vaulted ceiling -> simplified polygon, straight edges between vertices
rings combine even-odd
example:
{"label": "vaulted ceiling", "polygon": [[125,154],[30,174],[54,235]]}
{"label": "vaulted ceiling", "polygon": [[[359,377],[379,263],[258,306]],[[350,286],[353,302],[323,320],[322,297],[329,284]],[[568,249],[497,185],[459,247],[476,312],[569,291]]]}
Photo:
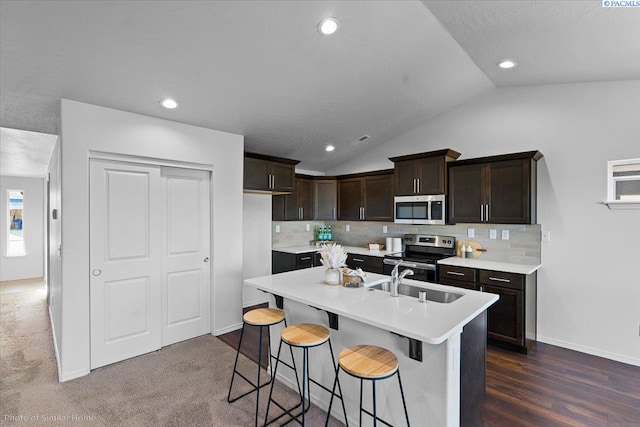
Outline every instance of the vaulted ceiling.
{"label": "vaulted ceiling", "polygon": [[[57,133],[60,97],[245,135],[245,150],[302,160],[302,169],[323,171],[390,139],[497,86],[640,79],[640,8],[604,8],[601,1],[263,1],[51,1],[35,2],[3,0],[0,4],[0,126],[46,133]],[[338,33],[322,37],[316,29],[320,20],[331,15],[341,20]],[[169,112],[158,105],[163,97],[177,98],[181,108]],[[494,64],[508,56],[519,64],[512,70],[499,70]],[[323,150],[328,143],[337,147],[331,154]],[[364,143],[356,143],[363,134],[371,137]]]}

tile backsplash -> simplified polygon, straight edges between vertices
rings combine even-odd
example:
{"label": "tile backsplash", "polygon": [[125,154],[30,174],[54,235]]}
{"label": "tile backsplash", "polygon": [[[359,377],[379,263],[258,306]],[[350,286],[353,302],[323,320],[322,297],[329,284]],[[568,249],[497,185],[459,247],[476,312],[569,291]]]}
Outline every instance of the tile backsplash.
{"label": "tile backsplash", "polygon": [[[401,237],[406,233],[447,235],[463,241],[471,240],[477,242],[487,251],[482,253],[479,259],[519,263],[539,263],[541,256],[541,226],[537,224],[531,225],[501,224],[464,224],[437,226],[431,225],[409,225],[384,222],[334,221],[323,222],[315,221],[289,221],[285,222],[272,222],[272,248],[303,245],[307,245],[314,237],[315,227],[321,225],[330,225],[333,231],[334,239],[343,245],[358,246],[365,246],[369,243],[377,242],[384,243],[386,237]],[[467,232],[469,228],[474,228],[475,238],[467,238]],[[501,240],[503,230],[509,230],[509,240]],[[490,239],[490,229],[497,230],[497,239]],[[387,234],[383,233],[383,226],[387,226]],[[346,225],[350,225],[350,231],[346,232]],[[276,225],[280,227],[280,232],[276,232]],[[310,231],[305,230],[308,223]]]}

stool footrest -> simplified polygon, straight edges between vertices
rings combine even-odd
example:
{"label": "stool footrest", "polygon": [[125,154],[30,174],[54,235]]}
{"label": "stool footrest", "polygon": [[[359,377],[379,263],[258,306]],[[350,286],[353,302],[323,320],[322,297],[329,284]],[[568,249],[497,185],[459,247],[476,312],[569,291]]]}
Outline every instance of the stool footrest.
{"label": "stool footrest", "polygon": [[394,426],[383,419],[374,416],[374,414],[363,408],[362,411],[364,413],[370,416],[380,422],[390,427],[394,427]]}
{"label": "stool footrest", "polygon": [[248,391],[243,394],[232,399],[228,399],[228,403],[232,403],[254,392],[258,389],[271,384],[272,378],[271,378],[265,383],[259,385],[259,386],[255,384],[240,372],[236,370],[234,373],[238,375],[254,388]]}

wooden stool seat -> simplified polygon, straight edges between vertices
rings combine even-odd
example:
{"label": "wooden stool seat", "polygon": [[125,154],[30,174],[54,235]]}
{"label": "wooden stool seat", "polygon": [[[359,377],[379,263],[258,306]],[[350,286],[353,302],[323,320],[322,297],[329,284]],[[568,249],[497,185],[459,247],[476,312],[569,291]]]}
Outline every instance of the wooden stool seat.
{"label": "wooden stool seat", "polygon": [[342,350],[339,355],[339,364],[342,369],[355,377],[367,379],[379,379],[388,377],[394,374],[398,369],[398,361],[396,356],[390,351],[380,347],[372,345],[358,345]]}
{"label": "wooden stool seat", "polygon": [[255,309],[248,312],[243,315],[243,321],[249,325],[258,326],[268,326],[276,324],[284,320],[285,318],[285,313],[283,310],[275,308],[258,308],[260,309]]}
{"label": "wooden stool seat", "polygon": [[303,323],[302,323],[289,326],[282,331],[281,338],[287,344],[299,347],[312,347],[323,343],[329,340],[330,332],[326,327],[317,324]]}

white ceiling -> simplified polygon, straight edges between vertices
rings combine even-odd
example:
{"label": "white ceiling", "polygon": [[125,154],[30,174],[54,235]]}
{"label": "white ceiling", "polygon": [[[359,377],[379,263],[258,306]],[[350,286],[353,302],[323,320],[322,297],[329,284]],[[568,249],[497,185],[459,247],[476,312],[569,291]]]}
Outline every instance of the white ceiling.
{"label": "white ceiling", "polygon": [[7,176],[38,177],[46,177],[48,166],[57,136],[48,134],[19,130],[0,127],[0,175]]}
{"label": "white ceiling", "polygon": [[[92,2],[64,1],[34,2],[0,1],[0,126],[56,134],[61,97],[245,135],[246,150],[301,160],[302,169],[323,171],[392,138],[496,86],[639,78],[640,9],[603,9],[600,1],[423,1],[164,1]],[[337,16],[342,26],[337,34],[323,38],[315,29],[319,21],[326,16]],[[516,69],[501,73],[494,64],[507,55],[520,63]],[[182,105],[177,111],[162,110],[158,101],[165,96],[175,97]],[[353,142],[362,135],[372,135],[367,143],[358,145]],[[338,148],[330,154],[324,148],[329,142]]]}

